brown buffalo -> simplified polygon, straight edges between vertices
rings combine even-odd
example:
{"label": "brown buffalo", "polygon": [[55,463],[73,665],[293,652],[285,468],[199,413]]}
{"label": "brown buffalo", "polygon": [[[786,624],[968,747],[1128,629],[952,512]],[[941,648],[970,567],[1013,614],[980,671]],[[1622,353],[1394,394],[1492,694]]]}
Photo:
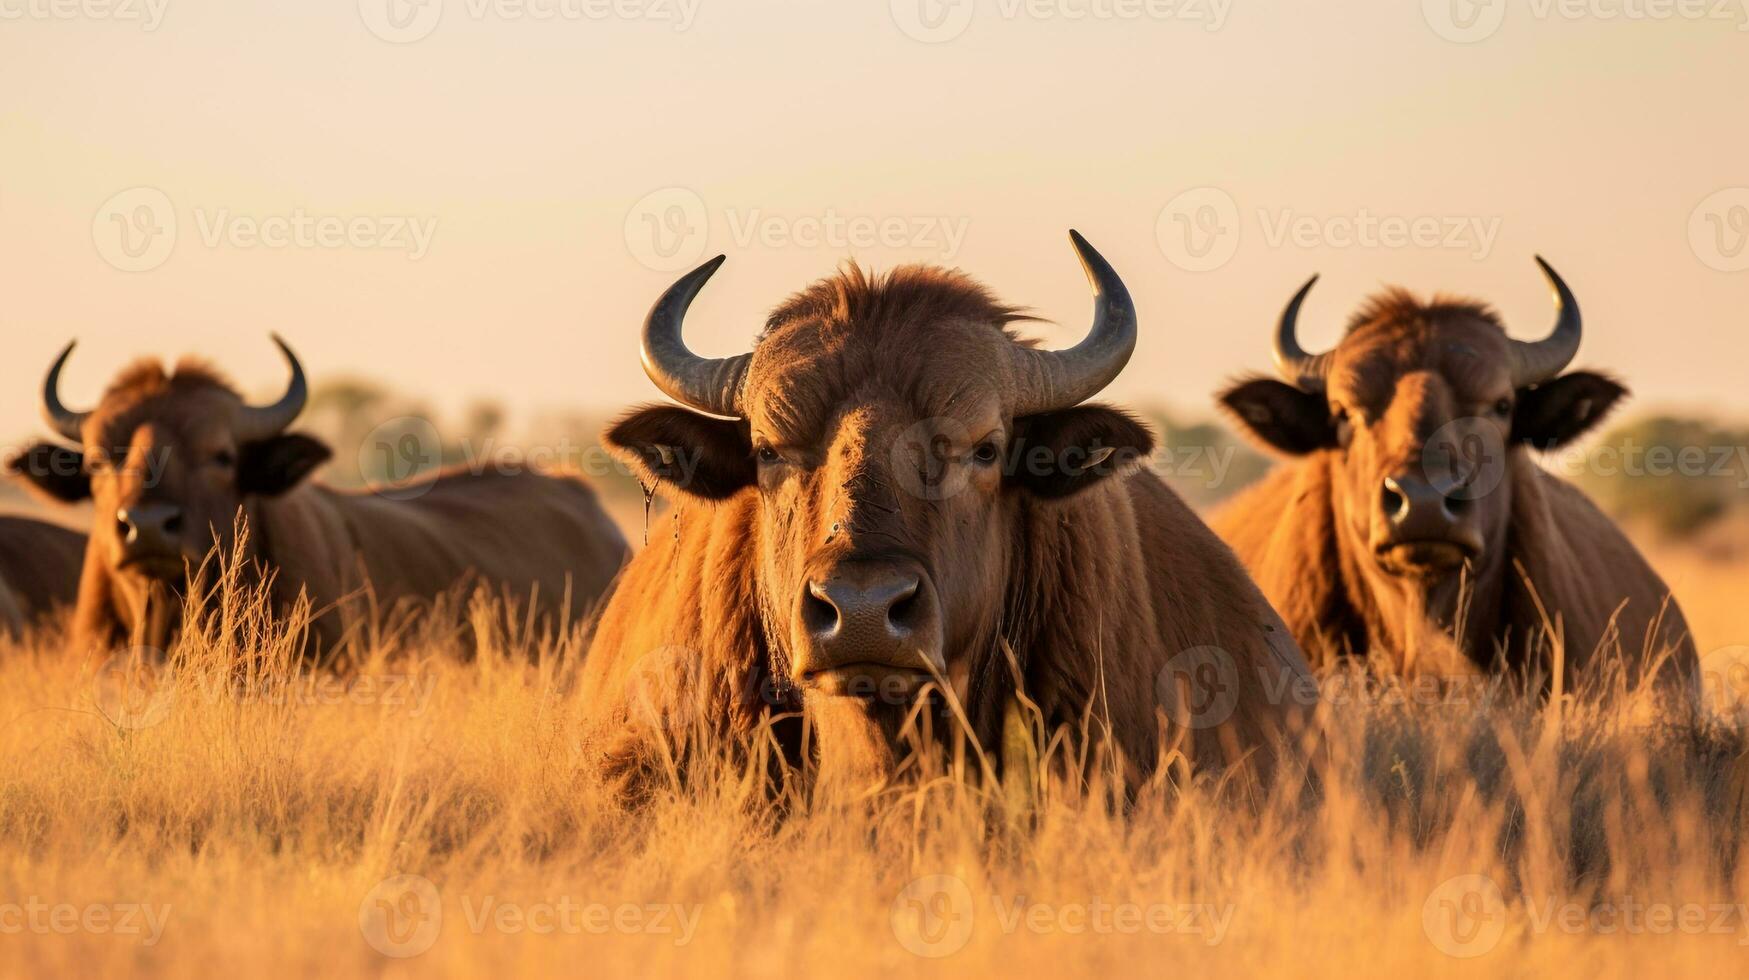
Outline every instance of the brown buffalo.
{"label": "brown buffalo", "polygon": [[913,265],[874,277],[853,266],[794,295],[772,313],[751,353],[713,360],[692,354],[681,339],[683,315],[722,257],[677,281],[654,306],[643,330],[643,366],[658,388],[687,407],[643,407],[610,426],[605,439],[652,487],[672,491],[673,512],[630,565],[604,610],[585,667],[584,691],[607,756],[636,771],[651,726],[701,718],[719,735],[745,735],[767,716],[800,709],[818,734],[822,772],[860,782],[890,773],[900,718],[930,677],[954,692],[980,745],[993,745],[1017,677],[1052,730],[1088,728],[1146,772],[1170,745],[1196,760],[1225,761],[1272,744],[1291,711],[1278,689],[1310,675],[1284,626],[1226,548],[1153,473],[1134,464],[1154,446],[1149,430],[1122,411],[1084,403],[1120,373],[1136,343],[1135,311],[1121,279],[1078,234],[1072,237],[1096,294],[1092,331],[1069,351],[1039,351],[1009,330],[1022,316],[961,273]]}
{"label": "brown buffalo", "polygon": [[1275,361],[1288,383],[1259,378],[1242,381],[1220,396],[1237,421],[1269,447],[1296,458],[1230,504],[1214,521],[1290,624],[1315,665],[1363,654],[1399,673],[1444,676],[1526,667],[1552,677],[1553,634],[1558,634],[1569,675],[1609,647],[1620,650],[1635,677],[1662,660],[1673,679],[1692,677],[1696,653],[1670,591],[1621,532],[1581,492],[1537,466],[1533,453],[1566,445],[1601,421],[1626,391],[1614,380],[1592,372],[1561,373],[1578,351],[1582,330],[1579,307],[1564,281],[1538,258],[1555,296],[1557,319],[1553,333],[1536,343],[1510,340],[1495,312],[1478,303],[1442,300],[1424,303],[1397,289],[1375,298],[1353,317],[1335,350],[1311,356],[1297,342],[1298,312],[1316,276],[1292,298],[1278,326]]}
{"label": "brown buffalo", "polygon": [[75,601],[85,546],[85,536],[58,526],[21,517],[0,516],[0,633],[19,633],[62,606],[71,607]]}
{"label": "brown buffalo", "polygon": [[205,366],[183,362],[169,375],[155,362],[143,362],[120,374],[91,411],[68,410],[58,395],[58,379],[71,343],[49,370],[44,389],[45,415],[58,434],[81,443],[81,451],[41,443],[14,461],[12,469],[60,501],[94,500],[97,517],[88,544],[73,627],[81,650],[123,638],[164,649],[177,621],[188,572],[215,548],[230,553],[238,517],[245,518],[248,567],[258,573],[272,570],[275,601],[284,606],[304,591],[320,613],[314,640],[329,651],[360,604],[426,600],[464,583],[491,587],[548,613],[579,617],[591,607],[621,566],[626,549],[622,536],[582,480],[560,475],[445,472],[391,495],[341,492],[304,479],[331,454],[323,442],[286,430],[308,399],[304,371],[289,348],[275,336],[293,375],[286,393],[273,405],[252,406]]}

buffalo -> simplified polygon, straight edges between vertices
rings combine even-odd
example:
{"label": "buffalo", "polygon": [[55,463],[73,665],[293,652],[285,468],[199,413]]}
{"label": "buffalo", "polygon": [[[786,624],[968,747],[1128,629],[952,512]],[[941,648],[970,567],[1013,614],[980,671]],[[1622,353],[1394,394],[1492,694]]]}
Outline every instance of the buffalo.
{"label": "buffalo", "polygon": [[1291,635],[1229,550],[1141,461],[1155,445],[1149,430],[1126,412],[1087,402],[1120,373],[1137,343],[1137,317],[1126,287],[1106,260],[1074,232],[1070,234],[1095,296],[1092,329],[1073,349],[1042,351],[1012,330],[1025,316],[961,272],[913,265],[874,275],[853,264],[791,296],[771,313],[751,352],[718,359],[692,354],[681,337],[685,311],[724,259],[720,256],[678,280],[655,303],[642,330],[642,366],[657,388],[681,404],[640,407],[608,427],[604,442],[672,506],[605,604],[584,666],[583,693],[598,748],[612,771],[648,771],[679,719],[703,723],[705,738],[732,745],[774,717],[786,752],[813,737],[822,779],[866,786],[891,776],[903,755],[905,719],[957,707],[960,730],[985,747],[1000,741],[1016,697],[1029,699],[1050,731],[1089,736],[1140,774],[1176,750],[1193,763],[1227,767],[1244,757],[1271,758],[1295,711],[1280,693],[1311,674]]}
{"label": "buffalo", "polygon": [[1538,257],[1555,299],[1556,326],[1542,341],[1510,339],[1498,315],[1484,304],[1447,298],[1424,302],[1397,288],[1375,297],[1353,316],[1335,349],[1314,355],[1302,349],[1296,323],[1315,276],[1288,302],[1275,334],[1275,362],[1285,382],[1256,376],[1236,383],[1218,397],[1237,422],[1265,446],[1292,458],[1232,502],[1213,521],[1290,624],[1315,667],[1359,657],[1392,674],[1455,678],[1516,672],[1570,682],[1606,653],[1625,666],[1626,679],[1693,680],[1695,648],[1670,591],[1622,532],[1579,490],[1537,465],[1536,453],[1568,445],[1603,420],[1627,391],[1612,377],[1588,371],[1563,372],[1579,349],[1583,331],[1579,305],[1562,277]]}
{"label": "buffalo", "polygon": [[84,536],[56,525],[17,516],[2,516],[0,520],[0,633],[18,634],[59,609],[72,606],[76,597],[85,546]]}
{"label": "buffalo", "polygon": [[169,374],[155,361],[139,362],[115,378],[92,410],[70,410],[59,397],[59,376],[74,346],[70,343],[49,368],[43,390],[44,415],[55,431],[81,449],[42,442],[12,461],[12,469],[46,495],[61,501],[93,500],[96,516],[86,549],[73,626],[74,644],[85,650],[124,639],[164,650],[177,626],[193,570],[215,551],[227,556],[238,550],[241,523],[244,567],[258,582],[270,576],[273,601],[282,610],[304,594],[318,613],[311,639],[316,652],[335,649],[362,602],[380,609],[431,598],[471,583],[532,603],[542,616],[577,619],[589,612],[623,562],[627,544],[586,483],[569,475],[447,470],[390,494],[339,491],[306,479],[331,453],[316,437],[288,431],[309,397],[303,367],[284,341],[274,336],[292,375],[284,395],[269,405],[250,405],[211,368],[184,360]]}

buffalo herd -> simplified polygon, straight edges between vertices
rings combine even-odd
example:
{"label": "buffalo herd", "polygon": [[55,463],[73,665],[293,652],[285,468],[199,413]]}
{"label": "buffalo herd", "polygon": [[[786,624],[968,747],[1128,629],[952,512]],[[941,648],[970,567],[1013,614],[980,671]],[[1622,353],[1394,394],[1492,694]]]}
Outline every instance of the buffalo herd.
{"label": "buffalo herd", "polygon": [[1302,727],[1306,690],[1338,664],[1396,677],[1501,678],[1568,686],[1611,663],[1632,683],[1694,696],[1696,650],[1669,590],[1622,532],[1579,491],[1537,464],[1537,455],[1589,432],[1626,392],[1611,376],[1567,369],[1583,339],[1579,305],[1560,275],[1538,258],[1555,298],[1555,328],[1541,341],[1514,340],[1488,305],[1386,292],[1363,304],[1331,351],[1303,350],[1297,321],[1311,282],[1289,301],[1273,338],[1278,378],[1244,378],[1218,397],[1240,428],[1286,460],[1204,522],[1147,465],[1157,439],[1133,414],[1093,400],[1129,362],[1141,326],[1125,282],[1079,234],[1070,235],[1093,294],[1092,326],[1073,348],[1045,350],[1018,330],[1030,318],[960,271],[913,265],[874,275],[853,264],[778,303],[746,354],[697,356],[684,341],[688,307],[724,261],[720,256],[678,280],[655,302],[641,331],[642,368],[670,402],[635,408],[607,427],[602,442],[669,511],[636,554],[575,472],[443,470],[407,492],[341,491],[311,478],[331,449],[291,427],[309,400],[303,367],[276,335],[291,377],[280,398],[257,406],[205,364],[141,362],[121,372],[89,409],[63,404],[59,380],[71,343],[48,368],[40,402],[55,437],[13,455],[9,470],[44,498],[92,504],[86,535],[19,518],[0,518],[0,628],[20,629],[69,607],[66,641],[79,658],[127,646],[171,650],[188,600],[217,555],[267,591],[276,609],[308,602],[312,662],[341,646],[359,618],[480,587],[519,602],[530,617],[584,631],[580,692],[595,749],[617,766],[671,765],[680,737],[735,743],[768,724],[785,751],[859,783],[892,775],[919,724],[957,728],[977,746],[1001,746],[1021,704],[1037,728],[1101,745],[1143,777],[1163,759],[1216,770],[1279,752]]}

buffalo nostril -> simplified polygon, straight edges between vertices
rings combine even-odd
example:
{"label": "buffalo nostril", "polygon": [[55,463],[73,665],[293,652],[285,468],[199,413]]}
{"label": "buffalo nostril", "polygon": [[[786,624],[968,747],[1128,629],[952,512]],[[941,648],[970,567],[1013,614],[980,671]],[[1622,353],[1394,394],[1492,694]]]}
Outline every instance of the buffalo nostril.
{"label": "buffalo nostril", "polygon": [[1449,495],[1444,498],[1444,506],[1447,513],[1453,517],[1458,517],[1464,514],[1471,506],[1471,500],[1467,497],[1459,495]]}
{"label": "buffalo nostril", "polygon": [[1408,499],[1394,479],[1386,478],[1383,485],[1380,502],[1383,512],[1394,520],[1399,521],[1406,516],[1408,509]]}
{"label": "buffalo nostril", "polygon": [[835,631],[839,623],[839,612],[820,583],[810,582],[802,601],[801,614],[805,628],[811,633],[817,635],[826,635]]}
{"label": "buffalo nostril", "polygon": [[887,617],[889,627],[901,632],[908,632],[912,630],[920,607],[918,582],[914,580],[896,593],[888,608]]}
{"label": "buffalo nostril", "polygon": [[125,511],[118,511],[116,515],[116,532],[124,541],[130,541],[137,537],[137,532],[130,518],[129,514]]}

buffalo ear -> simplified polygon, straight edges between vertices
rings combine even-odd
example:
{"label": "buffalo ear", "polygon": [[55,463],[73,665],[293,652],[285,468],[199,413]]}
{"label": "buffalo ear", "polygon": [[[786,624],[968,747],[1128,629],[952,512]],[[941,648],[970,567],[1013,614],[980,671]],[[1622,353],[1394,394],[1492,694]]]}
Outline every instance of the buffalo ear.
{"label": "buffalo ear", "polygon": [[1579,437],[1605,418],[1627,393],[1626,388],[1608,377],[1590,372],[1573,372],[1535,386],[1518,390],[1513,416],[1512,439],[1542,450],[1558,448]]}
{"label": "buffalo ear", "polygon": [[1219,396],[1219,402],[1249,434],[1268,447],[1290,455],[1303,455],[1338,445],[1337,431],[1326,398],[1273,379],[1257,378],[1238,383]]}
{"label": "buffalo ear", "polygon": [[89,476],[85,471],[83,454],[79,451],[47,443],[38,443],[10,460],[7,466],[9,473],[24,480],[29,487],[48,498],[61,502],[74,503],[87,499],[91,492]]}
{"label": "buffalo ear", "polygon": [[286,434],[243,444],[240,450],[237,469],[238,489],[244,495],[276,496],[290,490],[318,466],[329,459],[332,453],[325,444],[310,436],[299,434]]}
{"label": "buffalo ear", "polygon": [[1152,452],[1155,440],[1146,426],[1130,414],[1097,403],[1016,419],[1014,444],[1010,447],[1004,474],[1014,485],[1042,498],[1068,497],[1128,468]]}
{"label": "buffalo ear", "polygon": [[636,409],[610,425],[603,435],[608,448],[631,466],[642,484],[667,485],[694,497],[715,501],[726,499],[758,480],[749,431],[744,421],[715,419],[677,407],[657,405]]}

